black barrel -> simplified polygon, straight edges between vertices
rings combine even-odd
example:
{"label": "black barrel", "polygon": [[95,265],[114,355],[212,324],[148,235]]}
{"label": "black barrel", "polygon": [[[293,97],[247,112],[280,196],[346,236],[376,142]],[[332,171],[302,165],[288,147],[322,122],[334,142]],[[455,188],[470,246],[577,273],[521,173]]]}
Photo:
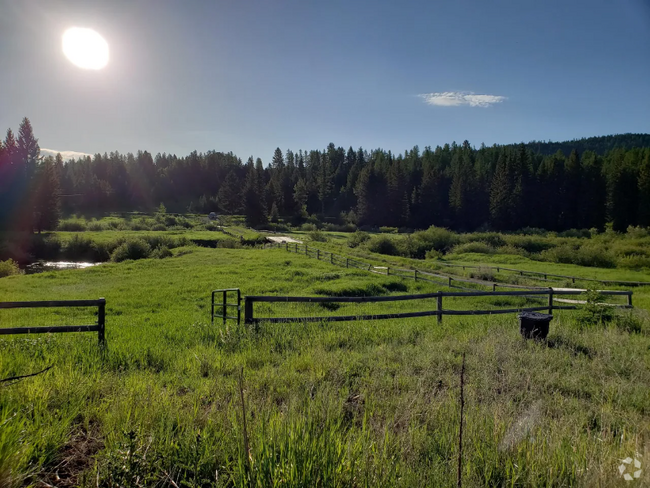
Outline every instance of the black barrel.
{"label": "black barrel", "polygon": [[553,315],[534,312],[523,312],[518,314],[520,328],[520,332],[525,339],[544,339],[547,337],[549,330],[549,324],[553,317]]}

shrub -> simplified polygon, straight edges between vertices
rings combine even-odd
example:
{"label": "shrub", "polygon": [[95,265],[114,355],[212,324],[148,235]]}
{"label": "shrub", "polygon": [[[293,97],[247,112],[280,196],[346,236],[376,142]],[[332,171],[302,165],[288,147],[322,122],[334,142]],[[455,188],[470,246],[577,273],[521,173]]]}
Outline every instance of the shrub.
{"label": "shrub", "polygon": [[494,248],[483,242],[475,241],[457,245],[452,248],[452,253],[457,254],[468,253],[491,254],[495,252]]}
{"label": "shrub", "polygon": [[382,233],[397,234],[399,229],[396,227],[391,227],[383,226],[379,228],[379,231]]}
{"label": "shrub", "polygon": [[479,269],[470,273],[470,277],[476,279],[493,282],[495,279],[495,275],[492,269],[484,267],[479,267]]}
{"label": "shrub", "polygon": [[427,251],[425,255],[426,260],[427,259],[431,259],[436,260],[442,259],[443,255],[441,252],[434,249],[430,249],[432,250]]}
{"label": "shrub", "polygon": [[484,243],[493,248],[501,247],[506,245],[506,242],[500,234],[492,232],[488,233],[476,233],[467,235],[466,239],[470,242],[480,242]]}
{"label": "shrub", "polygon": [[19,274],[20,271],[17,263],[11,259],[4,261],[0,261],[0,278],[9,276]]}
{"label": "shrub", "polygon": [[217,243],[217,247],[219,248],[234,249],[241,248],[242,244],[237,240],[230,238],[226,238],[228,239],[223,239],[218,241]]}
{"label": "shrub", "polygon": [[63,220],[59,222],[57,229],[60,231],[77,232],[81,232],[86,230],[86,225],[85,221],[81,220],[73,219],[68,220]]}
{"label": "shrub", "polygon": [[52,260],[56,259],[60,256],[62,245],[59,239],[55,236],[46,236],[41,234],[33,235],[29,251],[29,252],[34,258],[39,259]]}
{"label": "shrub", "polygon": [[400,254],[399,253],[394,241],[386,236],[378,236],[369,240],[367,246],[368,250],[376,253],[395,256]]}
{"label": "shrub", "polygon": [[413,234],[413,239],[422,242],[426,249],[434,249],[444,253],[451,249],[456,244],[459,242],[459,236],[446,229],[433,226],[425,231],[417,232]]}
{"label": "shrub", "polygon": [[106,230],[106,226],[100,222],[93,220],[87,224],[87,230],[92,231],[102,231]]}
{"label": "shrub", "polygon": [[121,262],[127,260],[135,260],[148,258],[151,253],[151,248],[148,243],[141,239],[133,239],[125,242],[116,248],[111,255],[111,260],[114,262]]}
{"label": "shrub", "polygon": [[565,231],[558,233],[558,237],[569,238],[591,238],[591,232],[587,229],[570,229]]}
{"label": "shrub", "polygon": [[92,240],[88,238],[79,235],[75,235],[66,245],[63,252],[64,257],[72,261],[94,261],[96,257],[96,247]]}
{"label": "shrub", "polygon": [[502,246],[495,250],[495,253],[498,254],[512,255],[527,256],[528,254],[524,249],[520,248],[510,245],[505,245],[507,246]]}
{"label": "shrub", "polygon": [[639,333],[643,332],[644,326],[646,323],[639,315],[636,311],[628,310],[615,315],[614,322],[617,328],[622,331],[630,333]]}
{"label": "shrub", "polygon": [[604,248],[592,246],[584,246],[577,249],[568,244],[564,244],[542,252],[540,256],[542,260],[553,262],[569,264],[573,264],[590,267],[599,267],[612,268],[616,266],[616,260]]}
{"label": "shrub", "polygon": [[315,230],[313,231],[312,231],[308,234],[310,239],[313,241],[320,242],[327,242],[328,240],[327,236],[322,232],[319,230]]}
{"label": "shrub", "polygon": [[598,325],[603,325],[611,321],[614,316],[613,307],[602,304],[603,300],[603,296],[596,291],[592,290],[589,290],[586,295],[586,303],[580,307],[576,315],[576,319],[581,328]]}
{"label": "shrub", "polygon": [[617,260],[617,267],[634,270],[638,270],[646,268],[650,268],[650,257],[643,256],[637,255],[631,255],[622,257]]}
{"label": "shrub", "polygon": [[307,232],[319,230],[315,224],[311,223],[306,223],[301,225],[300,229]]}
{"label": "shrub", "polygon": [[529,253],[539,253],[557,246],[548,239],[543,237],[520,236],[514,235],[504,236],[507,244],[516,247],[523,249]]}
{"label": "shrub", "polygon": [[[167,227],[163,224],[160,223],[156,224],[151,227],[151,231],[166,231],[167,229]],[[210,230],[209,228],[208,230]]]}
{"label": "shrub", "polygon": [[347,243],[348,247],[355,248],[366,242],[370,239],[370,235],[366,232],[361,231],[357,230],[348,238]]}
{"label": "shrub", "polygon": [[151,254],[150,257],[156,259],[162,259],[167,258],[172,256],[172,251],[171,253],[170,249],[165,246],[164,246],[154,250]]}

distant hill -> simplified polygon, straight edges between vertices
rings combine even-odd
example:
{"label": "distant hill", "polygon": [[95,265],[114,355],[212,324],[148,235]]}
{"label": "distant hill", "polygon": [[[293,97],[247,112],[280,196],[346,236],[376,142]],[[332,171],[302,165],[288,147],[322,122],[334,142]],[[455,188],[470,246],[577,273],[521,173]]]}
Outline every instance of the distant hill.
{"label": "distant hill", "polygon": [[625,134],[591,137],[560,142],[554,142],[532,141],[525,145],[532,151],[544,155],[551,155],[555,153],[559,150],[568,156],[573,149],[576,149],[580,154],[586,151],[592,151],[598,154],[602,155],[611,150],[617,148],[622,148],[626,149],[642,147],[650,147],[650,134],[638,134],[628,133]]}

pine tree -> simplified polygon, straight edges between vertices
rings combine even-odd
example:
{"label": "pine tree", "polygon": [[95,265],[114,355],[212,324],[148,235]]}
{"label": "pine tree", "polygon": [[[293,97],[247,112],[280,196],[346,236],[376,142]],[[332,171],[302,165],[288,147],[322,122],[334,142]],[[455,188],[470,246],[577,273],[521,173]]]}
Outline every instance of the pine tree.
{"label": "pine tree", "polygon": [[512,181],[511,176],[508,170],[508,165],[503,154],[498,161],[496,171],[492,180],[490,195],[490,211],[491,223],[495,229],[502,230],[508,230],[512,224],[512,209],[511,205],[512,201]]}
{"label": "pine tree", "polygon": [[264,191],[264,182],[260,181],[262,177],[263,168],[259,157],[254,167],[249,167],[244,188],[244,210],[246,222],[248,226],[253,227],[266,223],[267,219]]}
{"label": "pine tree", "polygon": [[639,173],[638,184],[639,201],[638,216],[637,220],[639,225],[646,227],[650,227],[650,150],[646,149],[641,165]]}
{"label": "pine tree", "polygon": [[36,186],[37,191],[34,208],[34,227],[40,233],[44,230],[55,230],[58,225],[60,217],[60,199],[59,180],[56,169],[56,164],[52,157],[47,157],[39,167]]}
{"label": "pine tree", "polygon": [[230,215],[239,213],[242,209],[242,197],[241,184],[238,177],[234,171],[230,171],[221,186],[217,194],[217,201],[220,208],[223,212]]}

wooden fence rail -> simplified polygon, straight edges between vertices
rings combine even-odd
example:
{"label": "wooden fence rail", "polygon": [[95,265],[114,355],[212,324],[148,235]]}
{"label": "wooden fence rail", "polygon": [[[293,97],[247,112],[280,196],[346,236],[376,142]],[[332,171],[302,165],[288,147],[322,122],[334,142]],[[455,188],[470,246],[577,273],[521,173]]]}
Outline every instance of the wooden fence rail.
{"label": "wooden fence rail", "polygon": [[[495,291],[497,287],[515,289],[529,290],[534,289],[545,290],[549,287],[529,285],[521,285],[504,283],[447,275],[433,272],[414,269],[407,269],[388,266],[375,266],[366,262],[344,256],[337,255],[329,251],[319,250],[307,244],[287,242],[283,243],[271,243],[266,246],[275,247],[283,248],[287,251],[305,255],[305,256],[328,261],[332,264],[350,268],[362,269],[373,273],[394,276],[437,284],[468,291],[472,291],[476,289],[461,285],[457,283],[488,287]],[[506,270],[519,272],[523,275],[528,274],[560,277],[577,280],[616,284],[620,284],[625,282],[604,281],[544,273],[523,271],[502,267],[488,267],[461,265],[451,265],[447,263],[437,263],[448,266],[468,268]],[[534,279],[542,281],[552,281],[542,277]],[[626,282],[633,284],[640,285],[644,282]],[[579,291],[586,291],[584,288]]]}
{"label": "wooden fence rail", "polygon": [[0,335],[47,333],[82,332],[97,332],[100,345],[105,344],[105,311],[106,301],[103,297],[96,300],[77,300],[55,301],[4,302],[0,302],[0,309],[41,308],[70,307],[97,307],[97,323],[92,325],[52,326],[35,326],[4,328],[0,327]]}
{"label": "wooden fence rail", "polygon": [[[273,323],[335,321],[372,320],[436,316],[441,323],[443,315],[485,315],[547,310],[549,314],[554,310],[567,310],[576,309],[577,305],[555,305],[554,296],[578,295],[583,292],[572,290],[559,290],[548,289],[544,290],[510,291],[491,292],[485,291],[461,292],[439,292],[423,294],[390,296],[360,297],[307,297],[285,296],[244,296],[245,305],[244,315],[245,323],[257,323],[262,321]],[[254,316],[254,303],[258,302],[269,303],[362,303],[385,302],[431,299],[436,297],[436,310],[429,310],[417,312],[405,312],[376,314],[306,317],[282,317],[260,318]],[[535,296],[548,298],[548,304],[543,306],[486,310],[447,310],[443,308],[443,297],[493,297],[502,296],[526,297]],[[632,308],[632,291],[600,291],[603,296],[625,296],[629,299],[627,305],[613,305],[618,307],[627,308]]]}

